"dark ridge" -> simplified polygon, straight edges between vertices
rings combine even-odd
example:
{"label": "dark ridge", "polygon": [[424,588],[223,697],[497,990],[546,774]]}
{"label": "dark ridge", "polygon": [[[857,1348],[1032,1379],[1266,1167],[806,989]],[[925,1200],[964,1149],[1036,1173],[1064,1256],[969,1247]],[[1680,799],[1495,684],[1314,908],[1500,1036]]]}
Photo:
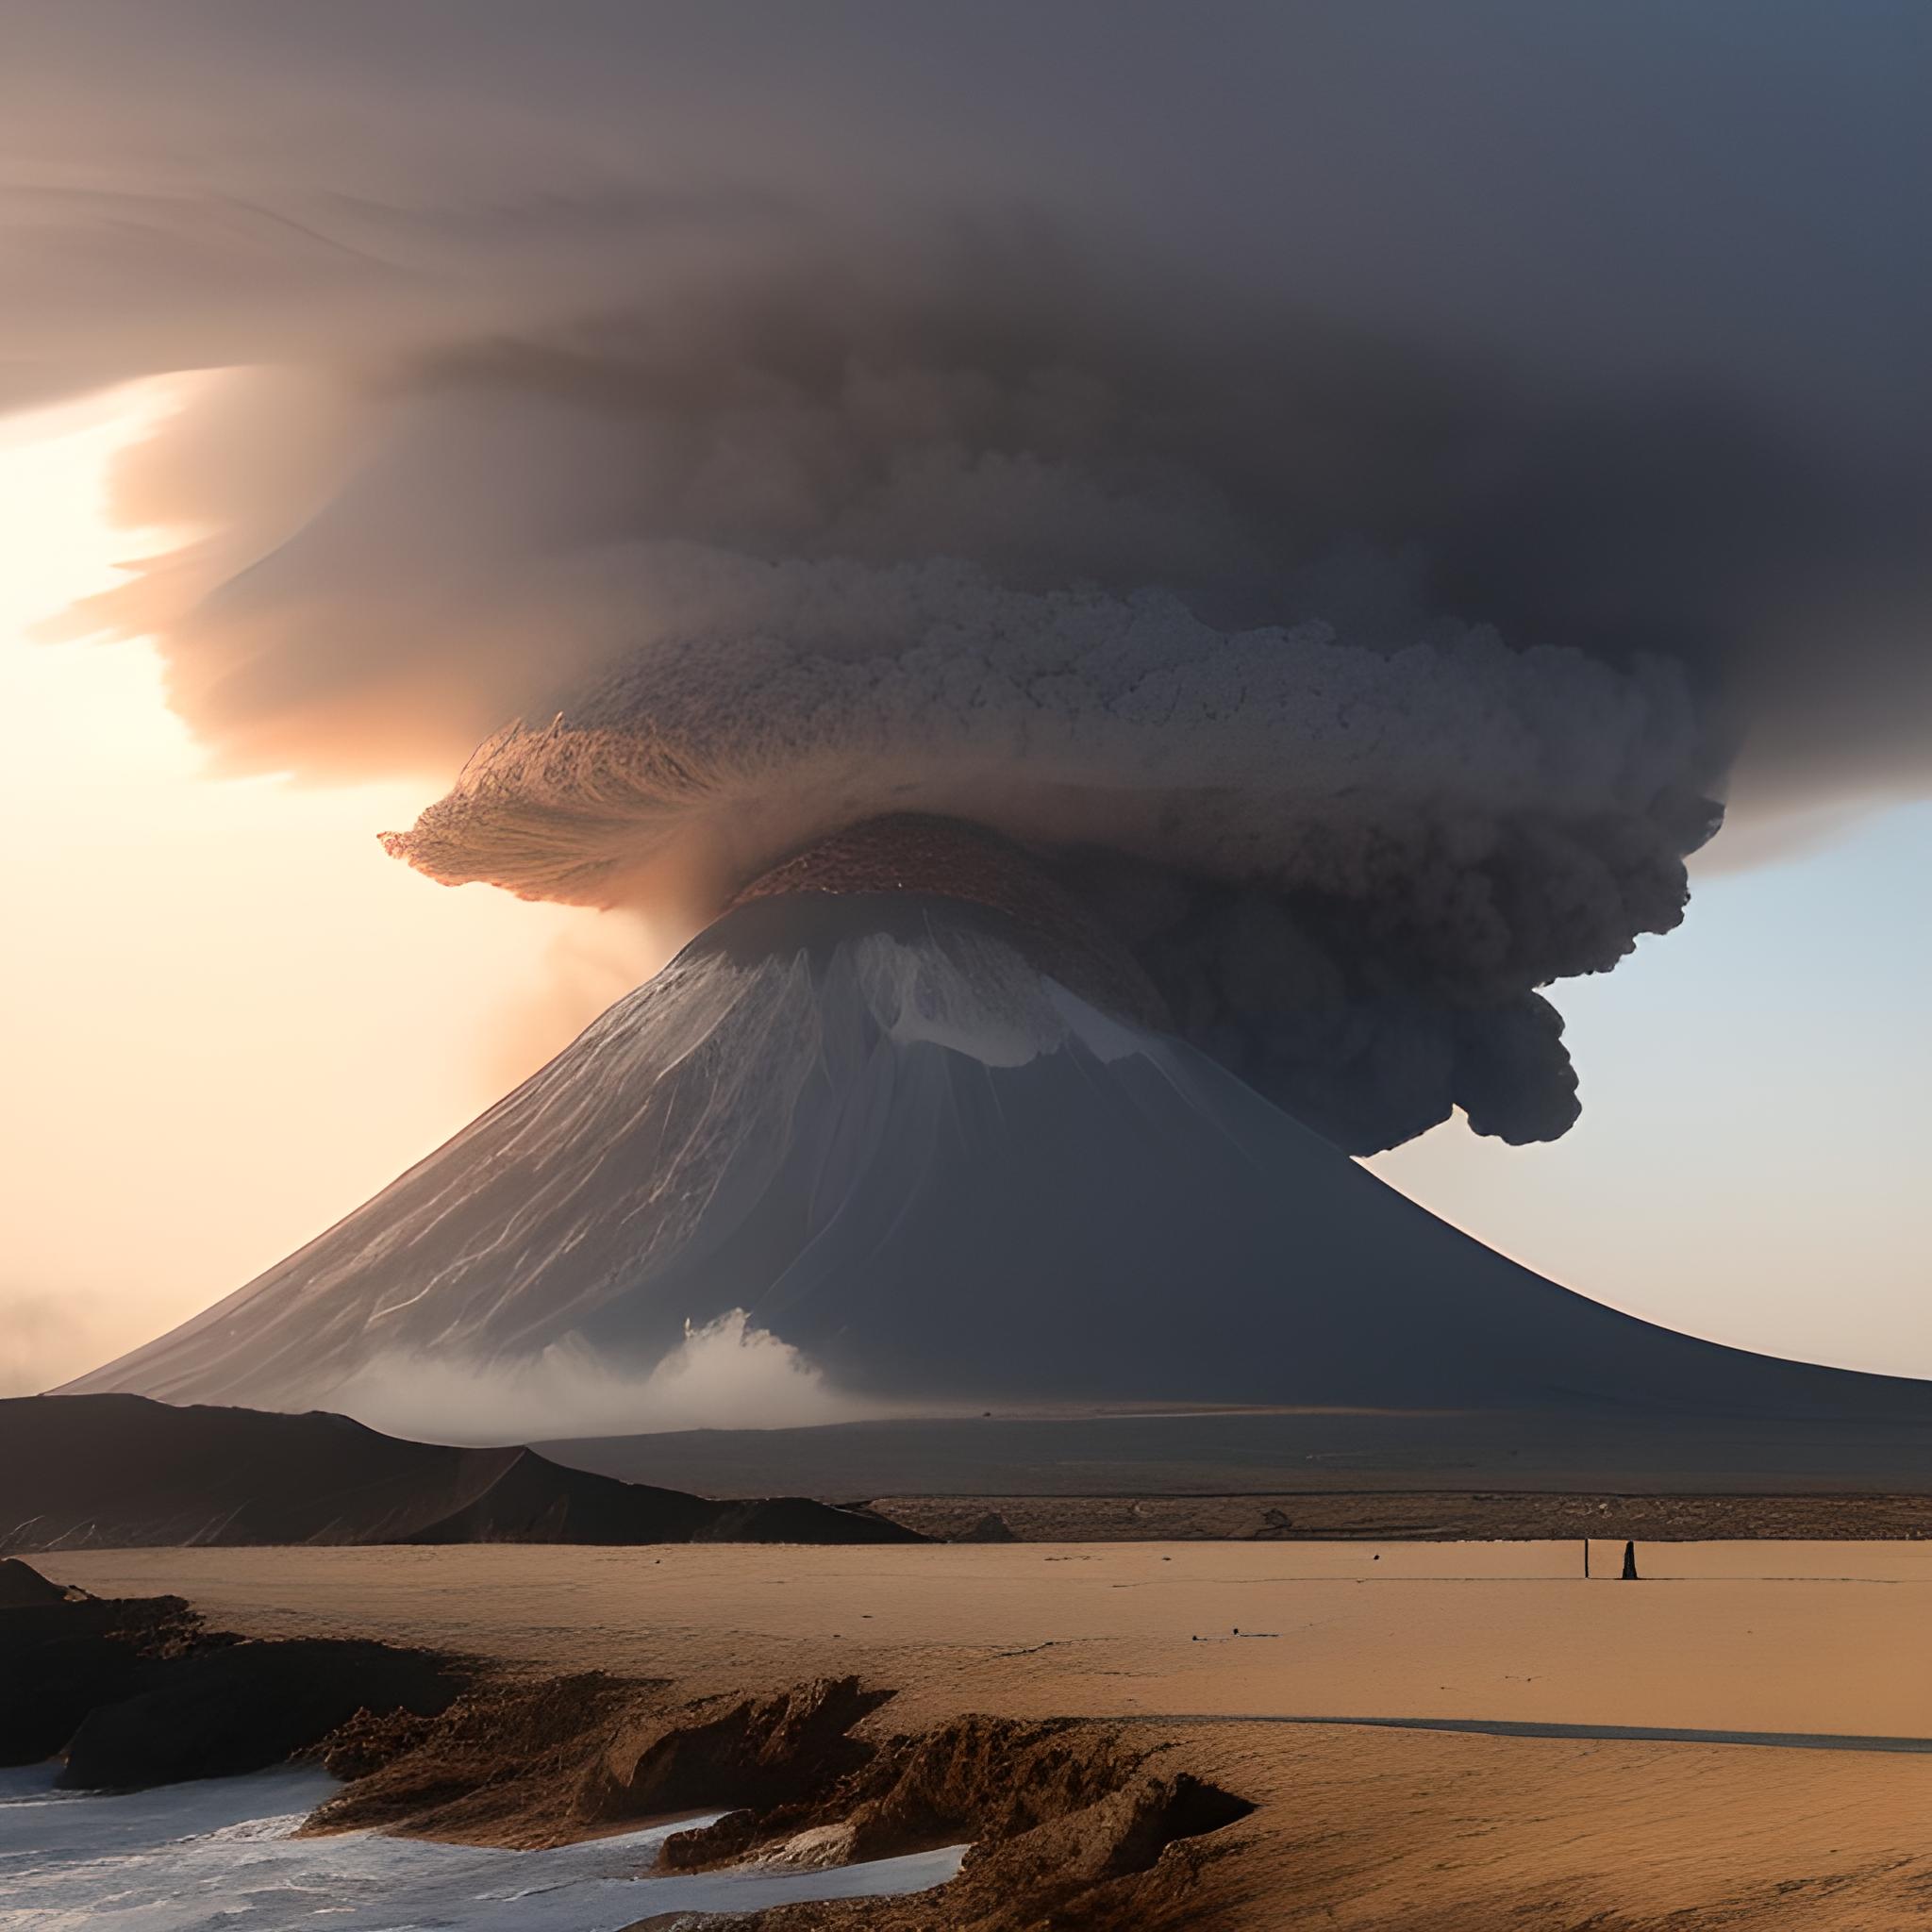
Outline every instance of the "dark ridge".
{"label": "dark ridge", "polygon": [[0,1610],[0,1765],[20,1766],[63,1757],[57,1783],[67,1790],[128,1790],[264,1769],[316,1748],[337,1729],[377,1713],[426,1719],[442,1711],[474,1676],[463,1661],[360,1639],[246,1640],[207,1627],[199,1614],[178,1596],[103,1600],[53,1584],[19,1564],[53,1596]]}
{"label": "dark ridge", "polygon": [[[928,1507],[910,1520],[935,1535],[955,1536],[991,1510],[1008,1513],[1023,1539],[1056,1541],[1075,1533],[1067,1524],[1026,1529],[1008,1505],[1015,1499],[1179,1499],[1324,1497],[1322,1534],[1399,1534],[1379,1498],[1426,1495],[1428,1534],[1562,1536],[1584,1533],[1574,1513],[1579,1498],[1706,1499],[1707,1506],[1674,1533],[1658,1517],[1659,1502],[1634,1518],[1641,1535],[1830,1535],[1833,1509],[1869,1537],[1926,1534],[1927,1511],[1910,1499],[1932,1497],[1932,1426],[1889,1414],[1742,1417],[1579,1404],[1567,1407],[1195,1411],[908,1417],[763,1431],[720,1429],[542,1442],[546,1457],[620,1478],[642,1473],[713,1494],[758,1494],[777,1480],[822,1496],[870,1496],[891,1513],[897,1498],[962,1498],[971,1512],[941,1525]],[[1351,1496],[1361,1520],[1348,1528],[1334,1510]],[[1471,1495],[1495,1498],[1487,1521],[1467,1505]],[[1240,1516],[1238,1535],[1258,1523],[1258,1501]]]}
{"label": "dark ridge", "polygon": [[288,1415],[228,1407],[174,1407],[131,1394],[20,1397],[0,1402],[0,1551],[180,1545],[512,1542],[622,1544],[710,1541],[878,1543],[924,1540],[883,1517],[793,1497],[724,1502],[563,1467],[526,1448],[463,1448],[398,1440],[332,1413]]}
{"label": "dark ridge", "polygon": [[72,1601],[69,1591],[43,1576],[30,1566],[16,1557],[0,1558],[0,1610],[31,1607]]}
{"label": "dark ridge", "polygon": [[60,1592],[54,1600],[0,1609],[0,1767],[39,1763],[58,1753],[93,1708],[139,1694],[152,1684],[160,1662],[192,1649],[201,1636],[199,1616],[181,1598],[100,1599]]}
{"label": "dark ridge", "polygon": [[215,1632],[186,1655],[143,1661],[129,1694],[95,1702],[66,1740],[59,1786],[75,1790],[128,1790],[263,1770],[312,1750],[362,1712],[401,1712],[427,1718],[444,1709],[467,1681],[467,1670],[432,1654],[354,1638],[236,1641]]}

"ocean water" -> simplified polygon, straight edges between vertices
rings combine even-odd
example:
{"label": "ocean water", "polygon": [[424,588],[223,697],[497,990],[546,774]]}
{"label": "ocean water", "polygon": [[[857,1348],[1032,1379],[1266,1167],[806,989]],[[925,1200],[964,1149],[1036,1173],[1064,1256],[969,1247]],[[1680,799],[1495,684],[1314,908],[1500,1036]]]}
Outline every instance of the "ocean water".
{"label": "ocean water", "polygon": [[550,1850],[520,1851],[439,1844],[362,1832],[308,1840],[293,1836],[306,1815],[336,1788],[325,1773],[292,1769],[104,1797],[56,1792],[51,1766],[0,1773],[0,1926],[11,1932],[273,1932],[300,1927],[324,1932],[614,1932],[656,1912],[750,1909],[801,1900],[909,1893],[944,1883],[958,1870],[963,1845],[835,1870],[650,1875],[659,1843],[690,1821]]}

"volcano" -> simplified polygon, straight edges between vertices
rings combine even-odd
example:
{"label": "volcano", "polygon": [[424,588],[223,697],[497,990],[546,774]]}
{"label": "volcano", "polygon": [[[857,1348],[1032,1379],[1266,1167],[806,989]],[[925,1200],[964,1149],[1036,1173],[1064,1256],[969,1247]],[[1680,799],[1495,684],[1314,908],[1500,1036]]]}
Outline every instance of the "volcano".
{"label": "volcano", "polygon": [[903,1403],[1086,1399],[1425,1409],[1613,1404],[1705,1414],[1932,1418],[1927,1385],[1768,1358],[1685,1337],[1608,1309],[1531,1274],[1434,1218],[1167,1031],[1158,999],[1132,961],[1045,871],[1002,841],[949,821],[877,820],[823,842],[757,882],[665,969],[609,1009],[547,1067],[346,1220],[193,1321],[70,1388],[280,1408],[339,1406],[372,1366],[423,1361],[512,1373],[562,1347],[642,1377],[696,1329],[736,1316],[791,1345],[838,1389]]}

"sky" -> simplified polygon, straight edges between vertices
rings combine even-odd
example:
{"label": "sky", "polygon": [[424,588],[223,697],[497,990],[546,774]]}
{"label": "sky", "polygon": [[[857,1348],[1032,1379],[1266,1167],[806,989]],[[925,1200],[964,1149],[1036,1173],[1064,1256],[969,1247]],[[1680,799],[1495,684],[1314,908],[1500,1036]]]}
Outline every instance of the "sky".
{"label": "sky", "polygon": [[[180,538],[109,525],[107,464],[175,395],[150,382],[0,425],[0,705],[16,728],[0,804],[16,831],[0,858],[13,939],[0,958],[9,1106],[0,1120],[10,1231],[0,1276],[0,1393],[24,1392],[84,1370],[192,1314],[328,1225],[465,1123],[653,966],[667,942],[617,916],[517,901],[487,886],[439,887],[383,856],[374,834],[407,822],[447,775],[338,787],[218,775],[168,706],[159,657],[143,641],[45,642],[33,625],[115,579],[117,562]],[[1809,845],[1767,858],[1724,833],[1696,864],[1690,918],[1606,976],[1565,983],[1560,1000],[1584,1081],[1582,1122],[1559,1141],[1515,1149],[1448,1124],[1368,1163],[1387,1180],[1471,1233],[1586,1295],[1720,1341],[1862,1368],[1932,1375],[1932,1191],[1924,1186],[1932,1057],[1923,965],[1932,938],[1932,802],[1870,808]]]}
{"label": "sky", "polygon": [[412,815],[423,792],[401,784],[302,790],[274,778],[208,780],[202,753],[167,708],[157,654],[143,642],[50,644],[28,638],[31,624],[113,578],[113,561],[152,544],[108,525],[102,494],[108,457],[168,395],[156,385],[14,421],[0,430],[0,525],[8,533],[0,582],[0,705],[18,734],[0,788],[9,824],[3,886],[13,941],[0,957],[0,1016],[10,1101],[0,1121],[9,1233],[0,1274],[0,1393],[24,1392],[108,1357],[214,1300],[360,1203],[571,1037],[555,1001],[591,1011],[636,979],[619,924],[478,889],[438,891],[383,856],[374,834]]}

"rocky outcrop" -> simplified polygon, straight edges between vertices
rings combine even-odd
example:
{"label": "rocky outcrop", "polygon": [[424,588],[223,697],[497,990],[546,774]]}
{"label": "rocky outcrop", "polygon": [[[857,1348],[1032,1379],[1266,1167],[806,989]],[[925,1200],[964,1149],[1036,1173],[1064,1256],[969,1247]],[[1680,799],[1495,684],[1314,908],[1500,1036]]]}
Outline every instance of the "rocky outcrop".
{"label": "rocky outcrop", "polygon": [[306,1831],[372,1828],[497,1845],[555,1844],[691,1812],[724,1812],[714,1824],[672,1835],[661,1851],[664,1870],[692,1872],[747,1860],[773,1866],[841,1865],[966,1842],[972,1846],[958,1879],[914,1900],[785,1907],[757,1919],[758,1932],[897,1928],[897,1932],[1024,1932],[1030,1927],[1179,1926],[1205,1836],[1246,1814],[1246,1803],[1162,1759],[1164,1749],[1094,1724],[963,1716],[912,1735],[872,1736],[867,1723],[892,1696],[852,1676],[821,1678],[774,1691],[677,1699],[661,1683],[588,1673],[553,1679],[503,1674],[432,1654],[354,1639],[250,1640],[213,1630],[180,1598],[95,1600],[28,1573],[14,1588],[40,1600],[0,1610],[0,1759],[20,1764],[65,1755],[58,1783],[76,1790],[126,1789],[257,1770],[308,1756],[349,1784],[308,1821]]}
{"label": "rocky outcrop", "polygon": [[577,1821],[590,1827],[725,1806],[761,1810],[801,1802],[854,1773],[873,1756],[873,1747],[848,1735],[856,1724],[888,1699],[890,1692],[863,1690],[856,1677],[816,1680],[769,1696],[713,1698],[624,1723],[617,1727],[579,1787],[574,1809]]}
{"label": "rocky outcrop", "polygon": [[129,1789],[263,1770],[318,1747],[328,1735],[365,1710],[429,1715],[448,1706],[462,1679],[448,1663],[428,1654],[366,1641],[308,1639],[203,1643],[188,1654],[152,1666],[133,1694],[94,1705],[66,1743],[60,1785],[75,1789]]}
{"label": "rocky outcrop", "polygon": [[996,1511],[988,1511],[980,1516],[970,1527],[960,1532],[955,1540],[961,1542],[1002,1543],[1021,1541],[1003,1514]]}
{"label": "rocky outcrop", "polygon": [[93,1708],[137,1694],[152,1683],[160,1668],[202,1641],[200,1620],[182,1598],[164,1597],[127,1600],[70,1598],[63,1591],[49,1601],[0,1608],[0,1765],[38,1763],[59,1753]]}
{"label": "rocky outcrop", "polygon": [[0,1610],[38,1607],[84,1599],[86,1593],[71,1591],[50,1580],[19,1558],[0,1558]]}
{"label": "rocky outcrop", "polygon": [[977,1932],[1024,1932],[1024,1928],[1183,1925],[1202,1850],[1194,1842],[1248,1814],[1248,1803],[1184,1771],[1164,1771],[1161,1747],[1132,1744],[1106,1726],[965,1716],[913,1737],[893,1738],[874,1749],[855,1774],[807,1801],[765,1812],[741,1811],[667,1841],[661,1860],[667,1870],[702,1870],[752,1858],[777,1865],[876,1859],[963,1840],[971,1844],[959,1876],[940,1891],[901,1900],[787,1907],[751,1920],[719,1920],[717,1926],[783,1932],[864,1926],[868,1932],[938,1932],[966,1926]]}
{"label": "rocky outcrop", "polygon": [[25,1764],[63,1757],[58,1783],[71,1789],[130,1789],[265,1768],[309,1749],[364,1710],[440,1712],[468,1679],[466,1670],[448,1659],[373,1641],[319,1639],[249,1641],[208,1628],[180,1598],[97,1599],[56,1587],[55,1600],[0,1609],[0,1763]]}
{"label": "rocky outcrop", "polygon": [[316,1812],[310,1829],[388,1828],[440,1839],[518,1844],[555,1843],[648,1819],[725,1807],[775,1808],[834,1787],[870,1757],[873,1748],[849,1734],[890,1693],[863,1690],[854,1678],[818,1680],[771,1694],[666,1702],[662,1686],[591,1674],[536,1681],[501,1678],[478,1685],[432,1723],[358,1718],[325,1742],[323,1763],[358,1781]]}
{"label": "rocky outcrop", "polygon": [[318,1754],[326,1768],[357,1780],[311,1815],[308,1830],[382,1829],[447,1840],[525,1846],[561,1842],[583,1833],[574,1817],[575,1794],[617,1728],[650,1707],[657,1686],[592,1672],[550,1678],[491,1677],[479,1682],[430,1722],[359,1715],[325,1740]]}
{"label": "rocky outcrop", "polygon": [[820,1679],[768,1694],[667,1700],[664,1686],[589,1675],[482,1683],[433,1721],[357,1719],[324,1746],[323,1762],[358,1780],[312,1816],[308,1830],[380,1827],[423,1836],[503,1844],[549,1844],[692,1811],[729,1808],[714,1824],[672,1835],[659,1855],[665,1872],[695,1872],[749,1861],[774,1867],[841,1865],[969,1841],[961,1875],[941,1890],[912,1898],[781,1907],[755,1919],[705,1922],[752,1932],[892,1928],[892,1932],[1024,1932],[1026,1927],[1184,1927],[1208,1838],[1253,1808],[1238,1797],[1165,1760],[1165,1749],[1101,1724],[964,1716],[916,1734],[872,1738],[863,1725],[891,1697],[850,1677]]}

